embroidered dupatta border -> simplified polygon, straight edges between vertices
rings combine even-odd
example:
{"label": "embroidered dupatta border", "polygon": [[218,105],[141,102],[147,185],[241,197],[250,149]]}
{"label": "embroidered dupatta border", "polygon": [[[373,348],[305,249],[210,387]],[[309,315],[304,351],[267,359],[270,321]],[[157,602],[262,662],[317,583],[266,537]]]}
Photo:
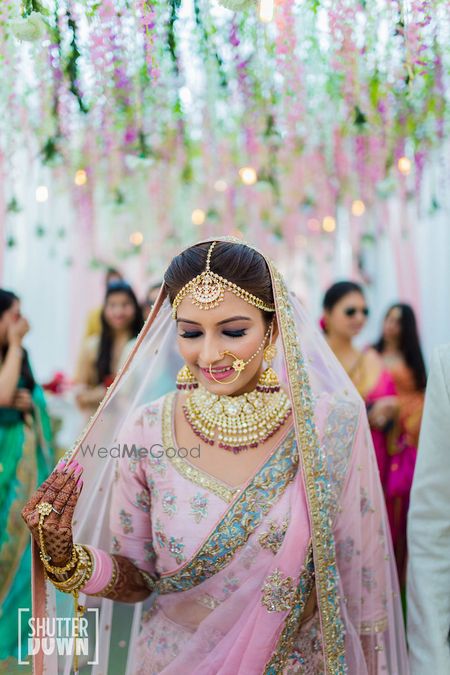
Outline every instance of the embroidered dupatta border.
{"label": "embroidered dupatta border", "polygon": [[[345,631],[340,612],[336,555],[328,495],[330,478],[319,440],[315,424],[312,396],[308,375],[299,345],[292,309],[285,283],[281,275],[270,260],[264,256],[272,276],[280,333],[285,347],[286,363],[291,391],[294,420],[298,433],[305,481],[306,493],[310,511],[312,543],[319,610],[321,619],[326,674],[340,675],[347,672],[344,641]],[[284,664],[289,654],[286,648],[286,632],[290,634],[299,628],[301,617],[295,613],[289,614],[270,663]],[[304,580],[300,577],[300,587]]]}
{"label": "embroidered dupatta border", "polygon": [[[298,451],[294,432],[290,431],[279,447],[263,466],[251,482],[234,501],[214,530],[192,559],[187,562],[184,567],[173,574],[159,577],[155,590],[162,594],[184,591],[193,588],[225,568],[238,549],[242,547],[261,522],[263,516],[267,514],[273,505],[296,475],[298,464]],[[163,424],[163,445],[170,440],[165,437]],[[163,403],[170,405],[170,400]]]}

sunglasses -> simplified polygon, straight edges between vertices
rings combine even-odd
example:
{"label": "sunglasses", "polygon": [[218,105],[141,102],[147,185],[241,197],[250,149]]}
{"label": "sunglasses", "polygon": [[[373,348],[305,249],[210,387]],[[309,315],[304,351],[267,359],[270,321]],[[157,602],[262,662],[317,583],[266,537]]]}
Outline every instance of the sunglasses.
{"label": "sunglasses", "polygon": [[344,310],[344,314],[348,317],[352,317],[354,316],[359,312],[361,312],[366,318],[369,314],[369,309],[366,307],[360,309],[353,307],[349,307]]}

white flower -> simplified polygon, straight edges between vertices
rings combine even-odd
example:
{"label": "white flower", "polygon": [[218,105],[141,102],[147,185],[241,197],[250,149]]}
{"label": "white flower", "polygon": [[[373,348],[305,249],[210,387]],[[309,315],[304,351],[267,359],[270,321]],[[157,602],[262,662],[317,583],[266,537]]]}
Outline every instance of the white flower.
{"label": "white flower", "polygon": [[43,19],[41,14],[37,12],[32,12],[29,16],[11,21],[10,25],[13,35],[18,39],[22,41],[34,42],[39,40],[45,35],[47,28],[45,21]]}
{"label": "white flower", "polygon": [[235,12],[244,10],[255,6],[256,4],[255,0],[218,0],[218,3],[222,6],[230,10]]}

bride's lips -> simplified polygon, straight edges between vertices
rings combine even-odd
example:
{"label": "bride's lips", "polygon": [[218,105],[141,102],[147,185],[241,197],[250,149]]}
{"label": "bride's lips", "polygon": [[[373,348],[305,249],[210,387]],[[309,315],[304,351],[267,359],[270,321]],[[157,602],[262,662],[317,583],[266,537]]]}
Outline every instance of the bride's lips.
{"label": "bride's lips", "polygon": [[213,382],[215,377],[215,380],[223,380],[229,377],[235,372],[232,366],[221,367],[211,368],[214,378],[210,374],[209,368],[200,368],[202,373],[209,381]]}

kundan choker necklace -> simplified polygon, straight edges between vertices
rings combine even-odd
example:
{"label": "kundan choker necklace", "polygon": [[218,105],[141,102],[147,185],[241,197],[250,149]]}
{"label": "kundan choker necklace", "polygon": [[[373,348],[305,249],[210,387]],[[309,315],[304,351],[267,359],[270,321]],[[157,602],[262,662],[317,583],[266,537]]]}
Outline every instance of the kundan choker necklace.
{"label": "kundan choker necklace", "polygon": [[236,453],[251,448],[255,448],[273,435],[281,427],[291,414],[291,406],[289,398],[283,390],[263,392],[256,390],[237,396],[218,395],[208,392],[204,387],[200,386],[189,394],[183,407],[184,414],[193,431],[205,442],[212,446],[217,439],[219,447]]}

